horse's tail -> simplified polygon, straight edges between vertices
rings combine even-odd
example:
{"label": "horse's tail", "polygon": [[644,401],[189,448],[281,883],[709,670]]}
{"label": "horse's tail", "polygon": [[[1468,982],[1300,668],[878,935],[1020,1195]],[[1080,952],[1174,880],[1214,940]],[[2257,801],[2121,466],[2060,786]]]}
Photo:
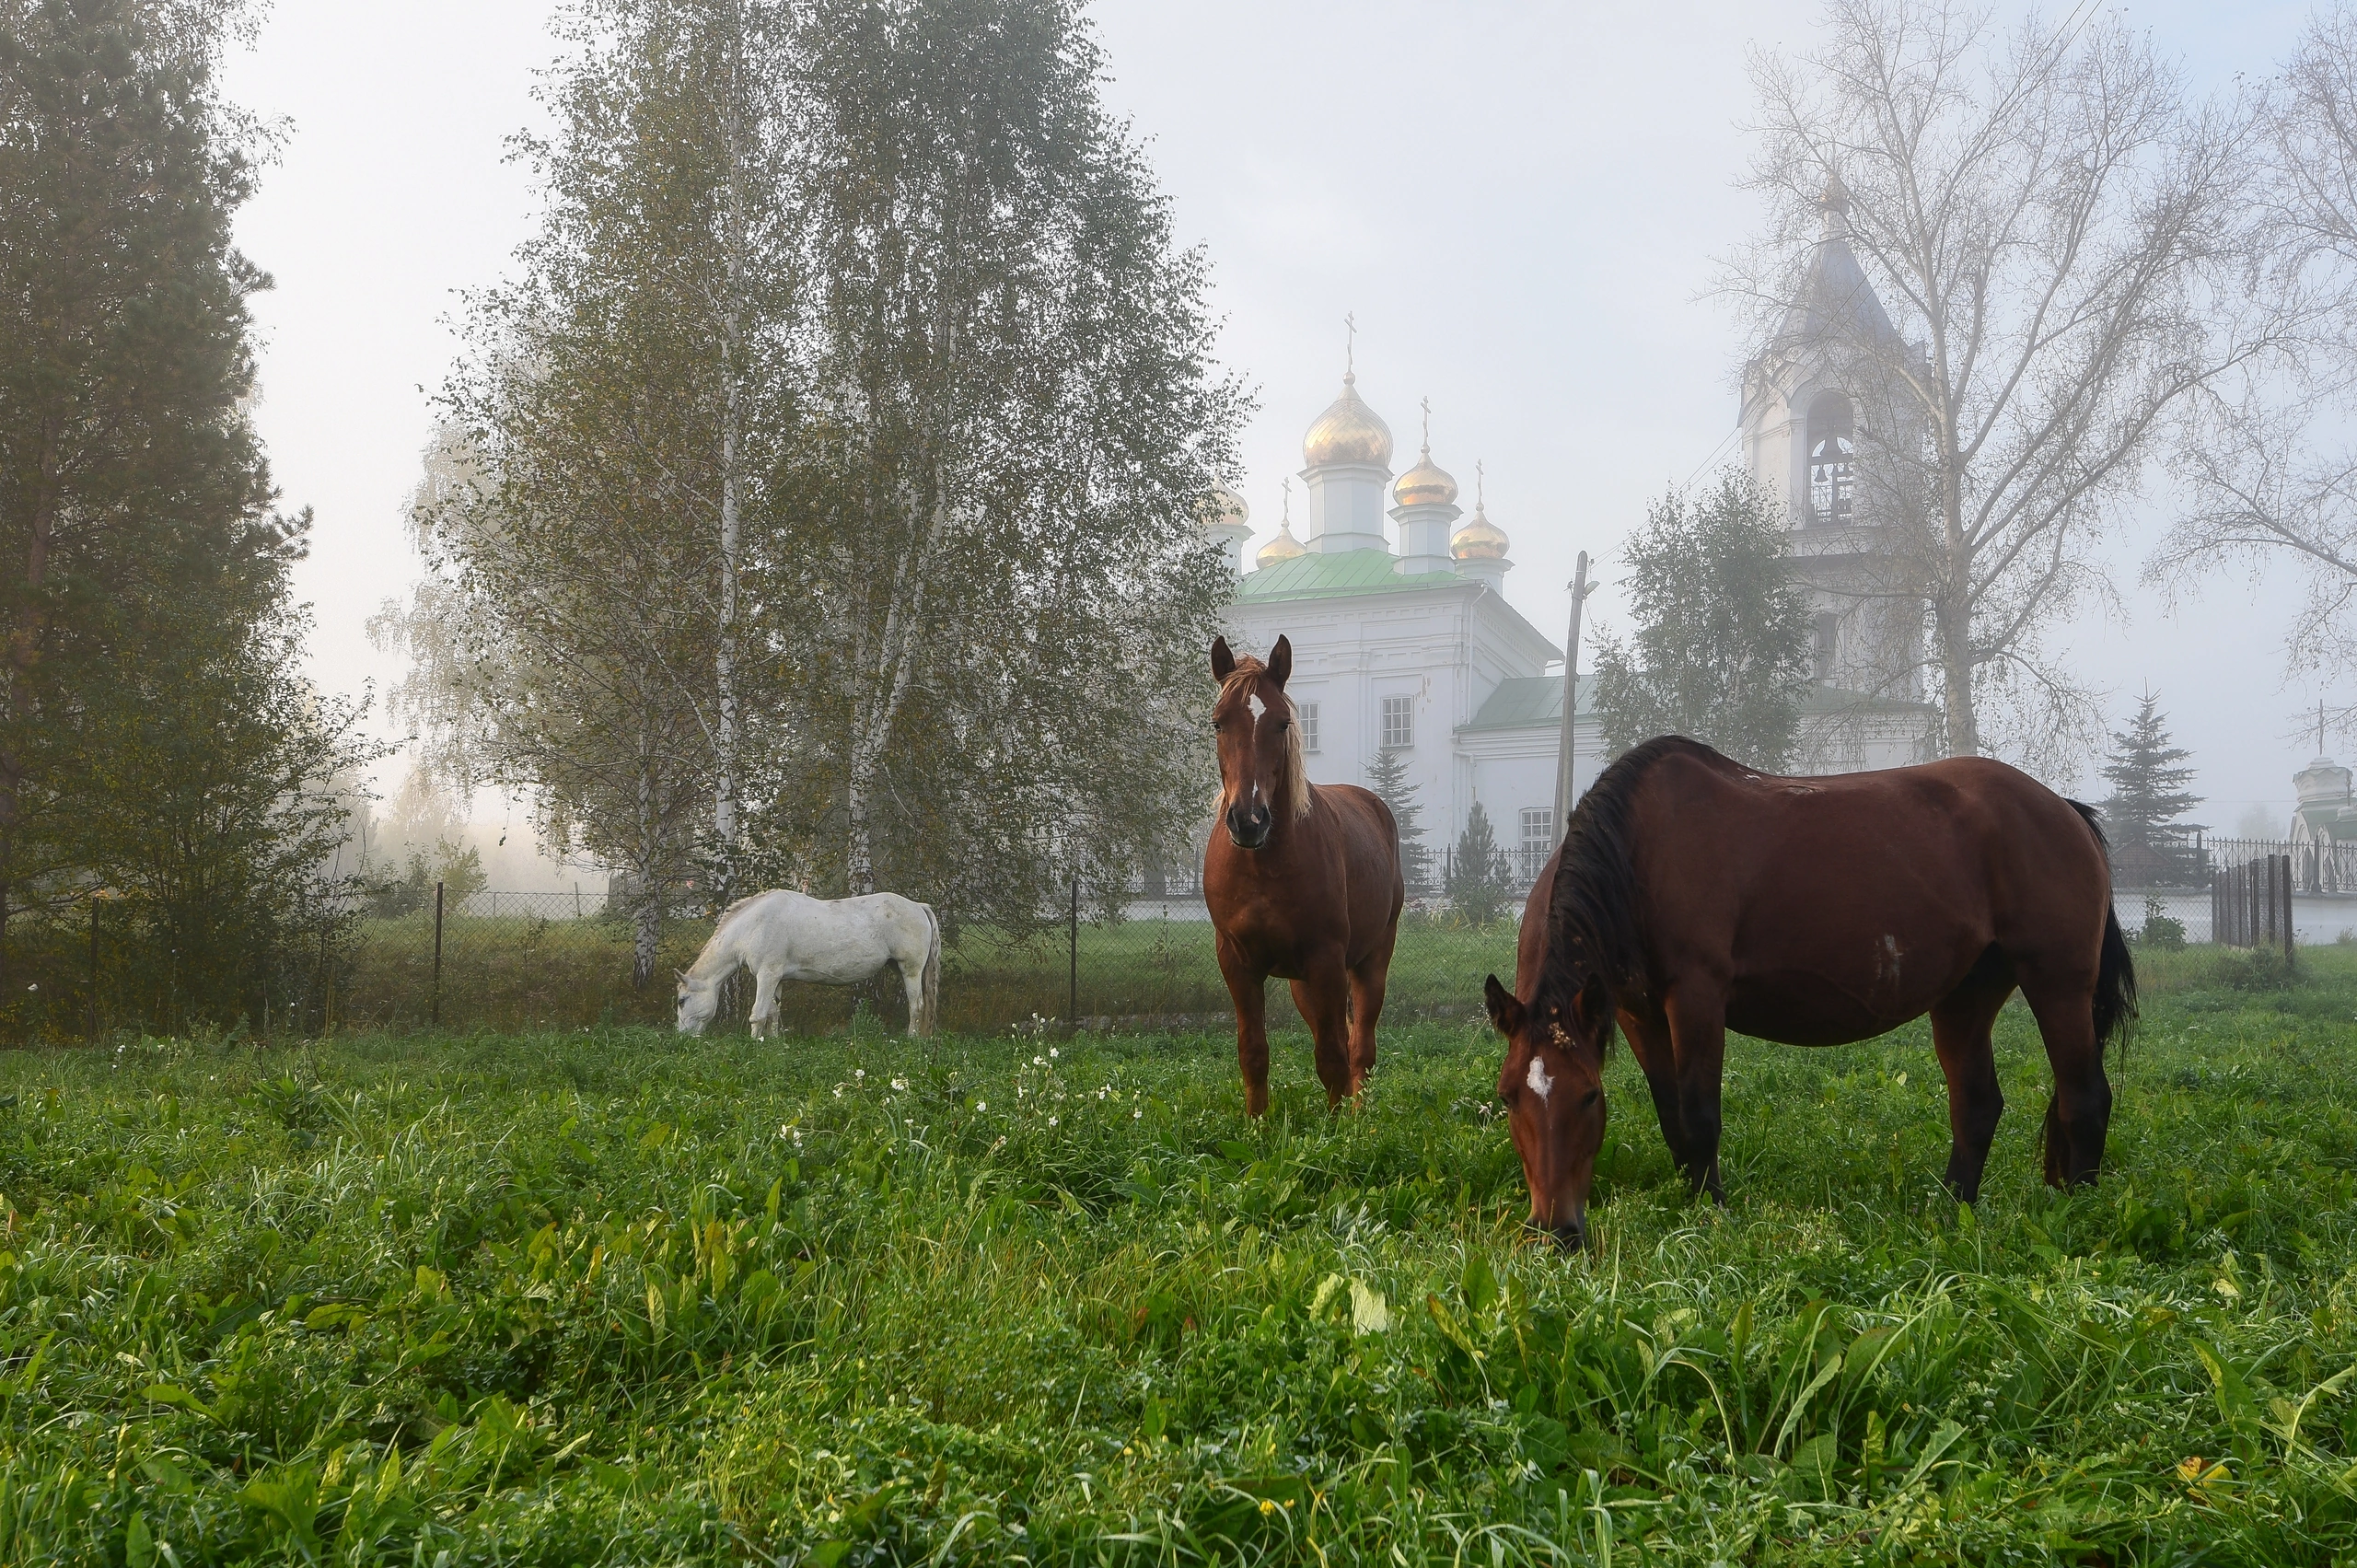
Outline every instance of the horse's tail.
{"label": "horse's tail", "polygon": [[928,946],[922,974],[922,997],[923,1023],[917,1033],[929,1037],[937,1030],[941,951],[941,934],[939,921],[930,904],[920,905],[924,911],[928,925]]}
{"label": "horse's tail", "polygon": [[[2138,1015],[2137,985],[2132,955],[2127,944],[2110,894],[2107,855],[2107,876],[2105,923],[2093,1002],[2093,1024],[2098,1050],[2116,1040],[2124,1050]],[[2107,849],[2096,812],[2084,803],[2070,802],[2087,825],[2100,853]]]}

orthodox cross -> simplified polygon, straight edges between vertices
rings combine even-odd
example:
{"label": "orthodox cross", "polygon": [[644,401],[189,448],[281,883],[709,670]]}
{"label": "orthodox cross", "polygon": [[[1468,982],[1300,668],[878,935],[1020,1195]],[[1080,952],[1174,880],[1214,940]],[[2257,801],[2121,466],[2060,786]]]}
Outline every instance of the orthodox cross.
{"label": "orthodox cross", "polygon": [[1484,462],[1477,459],[1477,512],[1481,512],[1484,507]]}
{"label": "orthodox cross", "polygon": [[1290,477],[1281,480],[1281,486],[1283,493],[1283,503],[1281,521],[1281,527],[1289,528]]}
{"label": "orthodox cross", "polygon": [[1421,402],[1422,416],[1422,448],[1425,455],[1429,457],[1429,448],[1430,401],[1427,395]]}
{"label": "orthodox cross", "polygon": [[1346,330],[1346,379],[1354,377],[1354,343],[1355,329],[1354,313],[1346,313],[1345,319]]}

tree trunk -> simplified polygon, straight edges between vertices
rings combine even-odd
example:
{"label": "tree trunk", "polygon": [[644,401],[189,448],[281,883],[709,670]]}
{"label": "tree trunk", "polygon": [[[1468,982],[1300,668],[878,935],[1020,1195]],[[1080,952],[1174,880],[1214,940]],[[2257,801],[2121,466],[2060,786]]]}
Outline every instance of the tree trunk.
{"label": "tree trunk", "polygon": [[22,678],[30,671],[41,628],[37,597],[45,581],[46,562],[59,501],[60,439],[54,421],[45,428],[38,472],[41,481],[30,507],[24,605],[0,668],[0,995],[13,995],[6,954],[7,927],[12,906],[14,859],[23,786],[24,764],[13,742],[24,693]]}
{"label": "tree trunk", "polygon": [[846,796],[847,835],[846,891],[853,896],[876,892],[870,814],[877,766],[877,749],[865,734],[853,735]]}
{"label": "tree trunk", "polygon": [[737,321],[733,312],[726,318],[721,459],[721,519],[720,585],[715,663],[718,710],[714,740],[716,779],[714,826],[717,865],[714,909],[715,915],[733,899],[737,874],[737,776],[738,716],[736,683],[736,625],[737,611],[739,528],[737,475],[738,400],[735,371]]}
{"label": "tree trunk", "polygon": [[633,945],[633,988],[644,991],[653,978],[662,920],[661,865],[654,815],[654,782],[647,734],[642,730],[635,804],[634,867],[639,884]]}
{"label": "tree trunk", "polygon": [[739,484],[740,401],[738,382],[743,348],[745,215],[744,77],[742,16],[732,6],[728,41],[730,68],[723,110],[728,157],[721,333],[723,386],[720,472],[720,578],[715,663],[716,693],[714,835],[717,862],[714,905],[715,916],[734,899],[737,876],[738,725],[736,646],[740,553]]}

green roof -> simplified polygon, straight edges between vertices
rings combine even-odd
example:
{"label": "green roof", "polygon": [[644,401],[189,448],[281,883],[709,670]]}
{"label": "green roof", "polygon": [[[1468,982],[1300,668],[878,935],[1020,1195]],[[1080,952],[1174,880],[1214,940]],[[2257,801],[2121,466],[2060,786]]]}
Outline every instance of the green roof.
{"label": "green roof", "polygon": [[[1558,675],[1503,679],[1469,722],[1459,727],[1458,733],[1561,725],[1562,678]],[[1578,714],[1592,715],[1594,712],[1594,675],[1578,676]]]}
{"label": "green roof", "polygon": [[1395,571],[1396,558],[1387,551],[1368,549],[1329,553],[1309,553],[1260,568],[1239,578],[1237,593],[1238,600],[1294,599],[1479,586],[1476,580],[1444,572],[1403,576]]}

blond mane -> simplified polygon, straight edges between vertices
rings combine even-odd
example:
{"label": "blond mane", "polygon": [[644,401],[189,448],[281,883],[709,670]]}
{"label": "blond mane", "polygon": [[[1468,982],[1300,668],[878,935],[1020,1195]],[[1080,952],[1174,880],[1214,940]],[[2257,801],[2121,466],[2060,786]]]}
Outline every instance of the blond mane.
{"label": "blond mane", "polygon": [[[1307,777],[1302,734],[1297,713],[1289,695],[1275,688],[1275,701],[1282,703],[1288,722],[1284,731],[1286,741],[1276,781],[1277,791],[1283,808],[1294,820],[1308,816],[1312,802],[1312,786]],[[1222,685],[1219,702],[1224,703],[1232,692],[1248,701],[1254,693],[1251,686],[1268,671],[1265,663],[1257,657],[1242,657]]]}

